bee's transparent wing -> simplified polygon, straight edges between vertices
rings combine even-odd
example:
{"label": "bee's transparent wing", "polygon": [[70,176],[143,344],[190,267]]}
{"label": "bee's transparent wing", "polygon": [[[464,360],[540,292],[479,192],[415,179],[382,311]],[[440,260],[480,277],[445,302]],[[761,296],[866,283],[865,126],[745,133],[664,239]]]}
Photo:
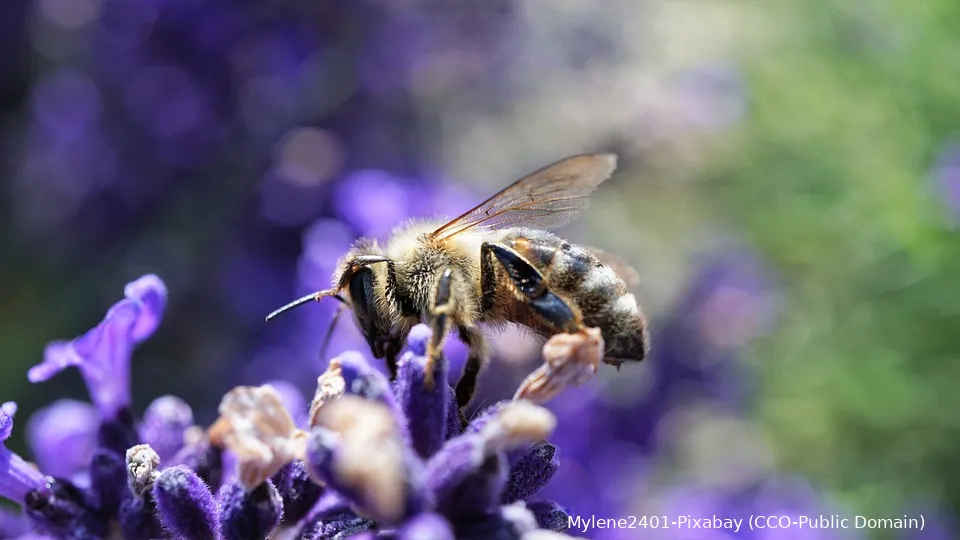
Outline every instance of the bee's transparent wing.
{"label": "bee's transparent wing", "polygon": [[501,229],[520,226],[549,230],[555,229],[570,223],[589,206],[589,196],[600,184],[611,176],[617,165],[617,157],[613,154],[588,154],[570,157],[548,166],[518,180],[467,212],[437,229],[431,235],[441,240],[472,229]]}

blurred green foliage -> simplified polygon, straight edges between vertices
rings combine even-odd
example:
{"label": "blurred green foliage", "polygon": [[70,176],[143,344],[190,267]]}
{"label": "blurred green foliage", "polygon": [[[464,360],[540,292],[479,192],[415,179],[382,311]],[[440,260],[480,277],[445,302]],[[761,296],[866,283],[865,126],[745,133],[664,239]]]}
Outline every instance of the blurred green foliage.
{"label": "blurred green foliage", "polygon": [[743,50],[751,112],[706,164],[705,194],[721,205],[777,270],[787,288],[786,309],[777,331],[756,348],[752,356],[762,375],[760,413],[775,441],[781,466],[810,474],[862,512],[900,516],[919,498],[944,496],[955,516],[960,510],[960,486],[953,480],[960,471],[960,394],[955,387],[960,378],[960,245],[930,174],[938,153],[960,126],[959,4],[951,1],[903,2],[837,0],[833,2],[764,2],[763,24]]}

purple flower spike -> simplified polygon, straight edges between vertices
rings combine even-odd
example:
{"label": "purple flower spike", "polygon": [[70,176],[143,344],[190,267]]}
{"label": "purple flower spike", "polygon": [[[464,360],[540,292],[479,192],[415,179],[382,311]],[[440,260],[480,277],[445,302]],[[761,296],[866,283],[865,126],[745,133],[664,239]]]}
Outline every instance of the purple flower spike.
{"label": "purple flower spike", "polygon": [[556,420],[552,413],[543,408],[528,402],[521,401],[495,406],[495,411],[482,414],[479,422],[474,422],[472,431],[451,440],[427,463],[427,488],[436,501],[438,511],[449,517],[489,514],[498,507],[507,482],[507,466],[506,453],[544,439],[554,430]]}
{"label": "purple flower spike", "polygon": [[481,411],[474,417],[464,429],[464,433],[470,433],[472,434],[479,433],[484,426],[501,411],[504,407],[511,402],[507,400],[503,400],[492,404]]}
{"label": "purple flower spike", "polygon": [[282,522],[286,524],[293,524],[299,522],[313,507],[323,493],[323,488],[311,479],[303,461],[295,460],[282,468],[272,477],[271,481],[277,489],[283,501],[283,511]]}
{"label": "purple flower spike", "polygon": [[33,490],[37,490],[45,486],[46,481],[44,475],[18,455],[8,450],[3,442],[10,437],[13,427],[13,416],[16,411],[16,405],[12,402],[5,402],[0,408],[0,498],[6,498],[19,504],[23,502],[27,494]]}
{"label": "purple flower spike", "polygon": [[99,449],[94,453],[90,466],[90,475],[91,485],[98,513],[103,518],[109,518],[116,515],[122,502],[127,486],[127,470],[124,458],[109,450]]}
{"label": "purple flower spike", "polygon": [[113,305],[99,324],[91,330],[70,342],[58,341],[49,343],[44,353],[44,361],[29,370],[28,379],[34,383],[47,380],[67,367],[76,366],[80,369],[92,401],[96,404],[105,420],[113,420],[130,405],[129,365],[134,346],[151,335],[158,325],[164,311],[166,300],[166,288],[157,276],[147,275],[127,285],[126,290],[127,297]]}
{"label": "purple flower spike", "polygon": [[218,495],[220,510],[220,532],[222,540],[260,540],[269,537],[280,521],[283,509],[283,504],[280,494],[270,481],[265,481],[248,493],[239,483],[233,483],[223,486]]}
{"label": "purple flower spike", "polygon": [[455,407],[454,402],[449,402],[450,390],[447,384],[447,362],[443,359],[434,366],[434,381],[439,382],[428,390],[424,384],[427,359],[425,352],[432,333],[427,325],[422,324],[414,327],[410,332],[407,343],[410,350],[402,355],[399,365],[397,384],[397,393],[398,399],[408,421],[412,445],[422,458],[427,459],[438,451],[447,437],[448,409]]}
{"label": "purple flower spike", "polygon": [[340,511],[320,516],[304,526],[299,533],[297,540],[340,540],[350,538],[354,538],[365,531],[373,530],[377,525],[372,521],[360,517],[350,511]]}
{"label": "purple flower spike", "polygon": [[217,537],[217,507],[212,494],[200,478],[191,470],[181,465],[163,470],[155,482],[153,492],[161,521],[166,530],[179,538],[200,539],[213,539]]}
{"label": "purple flower spike", "polygon": [[150,540],[163,537],[163,530],[156,516],[156,505],[152,492],[147,492],[140,498],[127,491],[124,495],[118,515],[122,537],[126,540]]}
{"label": "purple flower spike", "polygon": [[559,532],[565,532],[569,527],[569,515],[561,506],[554,502],[550,501],[536,501],[527,503],[527,507],[534,515],[540,528]]}
{"label": "purple flower spike", "polygon": [[448,405],[447,407],[446,432],[447,438],[455,437],[463,433],[466,423],[458,406],[456,405],[457,401],[455,391],[453,387],[447,385],[447,390],[448,394],[447,401]]}
{"label": "purple flower spike", "polygon": [[508,484],[502,498],[502,502],[506,504],[526,499],[535,493],[548,483],[558,469],[560,462],[556,459],[557,447],[544,441],[535,444],[518,459],[516,463],[512,465]]}
{"label": "purple flower spike", "polygon": [[363,355],[354,351],[347,351],[338,356],[335,360],[339,362],[346,393],[354,394],[369,400],[378,401],[388,406],[393,414],[398,420],[405,440],[409,440],[409,436],[401,409],[398,404],[392,388],[385,375],[371,365]]}
{"label": "purple flower spike", "polygon": [[68,538],[97,538],[105,532],[103,525],[89,509],[90,505],[83,492],[68,482],[48,478],[44,486],[27,493],[24,499],[24,507],[28,516],[37,524],[39,529],[57,536]]}
{"label": "purple flower spike", "polygon": [[481,515],[495,510],[499,504],[500,496],[505,486],[507,477],[506,471],[507,465],[502,454],[487,454],[485,441],[477,435],[464,435],[448,442],[428,463],[426,473],[427,489],[436,502],[437,511],[444,515],[452,518],[466,516]]}
{"label": "purple flower spike", "polygon": [[407,523],[399,532],[397,536],[397,540],[421,540],[425,539],[436,540],[456,540],[449,523],[442,516],[431,513],[427,513],[418,516]]}
{"label": "purple flower spike", "polygon": [[169,466],[182,465],[191,469],[209,486],[214,490],[221,485],[224,469],[224,452],[212,445],[205,436],[181,449],[170,461]]}
{"label": "purple flower spike", "polygon": [[86,467],[97,446],[97,435],[100,422],[100,417],[95,407],[87,403],[69,399],[60,399],[34,413],[26,423],[26,439],[41,470],[54,477],[69,478]]}
{"label": "purple flower spike", "polygon": [[158,454],[162,463],[168,463],[184,445],[184,436],[186,432],[193,424],[193,413],[191,407],[184,401],[176,396],[160,396],[153,401],[144,413],[143,420],[139,430],[141,438],[145,444],[149,444]]}

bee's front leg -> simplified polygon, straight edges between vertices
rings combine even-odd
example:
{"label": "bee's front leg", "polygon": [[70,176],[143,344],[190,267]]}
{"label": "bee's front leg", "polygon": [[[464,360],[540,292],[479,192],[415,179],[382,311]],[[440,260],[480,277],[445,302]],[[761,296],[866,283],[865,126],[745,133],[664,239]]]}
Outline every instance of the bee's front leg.
{"label": "bee's front leg", "polygon": [[432,388],[434,383],[433,378],[433,365],[439,361],[445,339],[451,325],[451,319],[455,305],[455,301],[452,297],[451,292],[453,276],[452,268],[446,268],[441,275],[436,286],[428,315],[432,333],[427,350],[427,364],[425,372],[425,383],[428,388]]}

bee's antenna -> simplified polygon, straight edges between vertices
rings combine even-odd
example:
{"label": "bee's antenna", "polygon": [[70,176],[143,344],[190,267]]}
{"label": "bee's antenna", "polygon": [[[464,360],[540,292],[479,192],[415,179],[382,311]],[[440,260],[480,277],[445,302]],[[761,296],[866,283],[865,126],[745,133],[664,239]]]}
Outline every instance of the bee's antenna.
{"label": "bee's antenna", "polygon": [[346,304],[341,298],[341,303],[338,307],[333,316],[325,336],[321,345],[320,351],[319,353],[321,362],[326,359],[326,354],[332,339],[333,333]]}
{"label": "bee's antenna", "polygon": [[331,290],[322,290],[310,294],[293,301],[281,307],[267,315],[266,322],[271,320],[280,314],[312,301],[319,301],[326,297],[333,297],[345,304],[345,300]]}

